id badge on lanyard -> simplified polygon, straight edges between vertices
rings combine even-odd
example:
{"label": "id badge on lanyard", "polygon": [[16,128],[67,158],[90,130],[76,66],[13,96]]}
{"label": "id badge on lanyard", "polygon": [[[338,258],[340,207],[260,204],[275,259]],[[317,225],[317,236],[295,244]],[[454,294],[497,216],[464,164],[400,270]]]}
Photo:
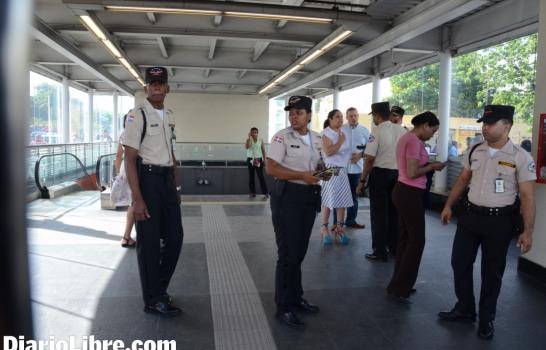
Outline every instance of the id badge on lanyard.
{"label": "id badge on lanyard", "polygon": [[504,193],[505,191],[505,182],[503,178],[497,177],[495,180],[495,193]]}

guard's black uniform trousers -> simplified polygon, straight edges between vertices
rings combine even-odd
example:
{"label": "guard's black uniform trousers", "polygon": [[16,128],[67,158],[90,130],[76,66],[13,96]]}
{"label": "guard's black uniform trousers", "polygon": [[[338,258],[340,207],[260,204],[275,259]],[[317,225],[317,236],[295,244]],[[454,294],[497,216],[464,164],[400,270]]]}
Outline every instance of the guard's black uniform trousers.
{"label": "guard's black uniform trousers", "polygon": [[497,300],[500,292],[502,279],[505,268],[507,252],[511,241],[514,236],[514,216],[512,210],[508,209],[502,215],[498,215],[494,212],[490,213],[488,209],[481,207],[473,209],[466,207],[459,219],[453,245],[452,258],[452,266],[454,274],[455,293],[458,299],[456,309],[466,314],[475,314],[475,305],[473,279],[473,265],[476,259],[478,249],[481,245],[482,254],[481,267],[482,281],[479,306],[479,316],[480,322],[493,321],[495,317]]}
{"label": "guard's black uniform trousers", "polygon": [[[142,195],[151,217],[142,221],[136,221],[137,241],[137,256],[144,301],[145,305],[152,305],[164,298],[179,258],[183,240],[183,232],[180,207],[177,198],[177,193],[173,177],[173,168],[148,165],[139,165],[139,182]],[[160,250],[160,238],[164,240],[165,248]]]}
{"label": "guard's black uniform trousers", "polygon": [[392,192],[398,180],[398,170],[373,167],[370,173],[369,180],[370,213],[372,236],[372,248],[377,255],[387,255],[387,246],[393,254],[396,250],[398,238],[398,216],[396,208],[392,201]]}
{"label": "guard's black uniform trousers", "polygon": [[303,295],[301,266],[306,254],[313,225],[317,214],[320,210],[321,202],[321,187],[317,185],[303,185],[277,180],[271,195],[270,203],[272,214],[272,219],[278,250],[278,258],[276,268],[276,276],[275,301],[279,312],[293,311],[292,307],[298,304]]}

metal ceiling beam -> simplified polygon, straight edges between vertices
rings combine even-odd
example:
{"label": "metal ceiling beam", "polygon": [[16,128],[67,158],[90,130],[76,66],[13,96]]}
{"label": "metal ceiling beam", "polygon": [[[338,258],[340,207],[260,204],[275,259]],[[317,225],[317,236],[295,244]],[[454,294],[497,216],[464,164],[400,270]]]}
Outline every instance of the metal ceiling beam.
{"label": "metal ceiling beam", "polygon": [[[301,6],[301,4],[305,1],[303,0],[283,0],[282,4],[284,5]],[[279,20],[277,24],[277,28],[280,29],[284,28],[288,22],[287,20]]]}
{"label": "metal ceiling beam", "polygon": [[162,55],[165,59],[169,58],[169,55],[167,50],[166,47],[164,40],[162,37],[157,37],[157,41]]}
{"label": "metal ceiling beam", "polygon": [[261,42],[257,42],[255,45],[253,53],[252,62],[254,62],[258,61],[268,47],[268,46],[272,43],[267,41],[263,41]]}
{"label": "metal ceiling beam", "polygon": [[445,0],[440,3],[425,10],[414,17],[391,29],[376,38],[356,49],[339,59],[325,66],[295,83],[289,86],[274,92],[269,96],[273,98],[284,95],[296,90],[304,88],[310,85],[372,58],[441,25],[489,3],[487,0]]}
{"label": "metal ceiling beam", "polygon": [[217,43],[217,39],[211,39],[209,42],[209,50],[208,59],[210,60],[214,59],[215,52]]}
{"label": "metal ceiling beam", "polygon": [[329,10],[305,7],[299,7],[266,3],[267,4],[229,1],[222,2],[218,1],[210,1],[187,0],[176,2],[166,2],[135,0],[129,2],[125,0],[63,0],[63,3],[73,10],[85,10],[98,11],[105,10],[107,6],[129,6],[159,8],[204,10],[208,10],[226,12],[241,12],[248,13],[280,15],[322,18],[329,18],[336,22],[344,22],[349,21],[357,23],[361,25],[366,22],[374,22],[376,20],[365,14],[348,11],[334,10]]}
{"label": "metal ceiling beam", "polygon": [[62,55],[71,60],[97,77],[108,83],[116,89],[125,94],[134,95],[134,91],[115,77],[109,72],[82,52],[82,51],[71,44],[59,34],[47,26],[47,24],[35,15],[33,26],[33,33],[34,37]]}
{"label": "metal ceiling beam", "polygon": [[403,48],[392,48],[392,51],[395,52],[409,53],[426,54],[430,54],[435,52],[436,51],[419,49]]}
{"label": "metal ceiling beam", "polygon": [[[242,70],[245,70],[249,72],[255,72],[272,74],[276,74],[280,72],[280,69],[264,68],[244,68],[238,67],[216,66],[201,66],[179,65],[173,65],[163,64],[162,66],[166,68],[181,69],[203,70],[210,69],[228,71],[233,71],[238,72]],[[109,63],[105,64],[102,64],[102,67],[121,67],[121,64],[117,63]],[[136,64],[137,67],[141,68],[145,68],[152,67],[158,65],[148,64]],[[309,73],[300,71],[294,74]]]}
{"label": "metal ceiling beam", "polygon": [[237,79],[239,80],[243,79],[244,75],[245,76],[247,72],[247,70],[240,70],[237,74]]}
{"label": "metal ceiling beam", "polygon": [[214,16],[213,21],[214,26],[220,26],[222,22],[223,18],[223,16]]}
{"label": "metal ceiling beam", "polygon": [[[108,26],[108,30],[116,36],[131,36],[141,38],[172,37],[174,38],[178,37],[185,38],[190,37],[213,38],[223,40],[230,40],[265,41],[298,45],[302,47],[310,47],[324,38],[318,35],[306,35],[286,33],[280,33],[272,31],[255,32],[211,29],[178,28],[164,27],[130,26]],[[56,31],[69,33],[79,33],[88,31],[81,25],[53,24],[51,27]],[[349,40],[344,44],[361,46],[363,42],[357,42]]]}
{"label": "metal ceiling beam", "polygon": [[155,24],[157,21],[156,15],[154,13],[148,12],[150,13],[146,13],[146,15],[148,19],[151,24]]}

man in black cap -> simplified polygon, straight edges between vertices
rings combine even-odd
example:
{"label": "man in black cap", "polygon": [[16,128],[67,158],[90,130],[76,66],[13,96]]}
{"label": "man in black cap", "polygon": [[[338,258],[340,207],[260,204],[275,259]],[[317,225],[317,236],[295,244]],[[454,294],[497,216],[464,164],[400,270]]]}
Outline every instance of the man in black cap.
{"label": "man in black cap", "polygon": [[377,127],[372,130],[365,152],[366,159],[363,171],[360,178],[360,183],[357,188],[357,192],[361,192],[365,185],[367,177],[369,176],[370,215],[371,223],[373,252],[365,255],[367,259],[374,261],[387,261],[387,249],[395,255],[398,233],[398,216],[391,197],[392,191],[398,179],[398,169],[396,157],[396,148],[398,141],[406,132],[400,125],[392,123],[389,119],[390,114],[389,101],[371,104],[373,122]]}
{"label": "man in black cap", "polygon": [[392,123],[402,125],[404,113],[405,113],[405,110],[399,106],[392,106],[390,110],[390,113],[389,118]]}
{"label": "man in black cap", "polygon": [[[479,320],[478,337],[485,339],[492,339],[494,333],[493,322],[496,312],[496,306],[506,262],[507,250],[512,239],[516,234],[518,238],[517,244],[523,253],[528,252],[531,248],[535,214],[534,193],[534,181],[536,177],[534,161],[528,153],[509,139],[509,133],[513,124],[514,106],[491,105],[485,107],[483,116],[477,122],[483,122],[482,129],[485,141],[472,146],[466,153],[463,160],[463,169],[446,202],[440,218],[444,224],[448,224],[452,216],[452,205],[468,189],[467,196],[463,196],[463,212],[458,220],[452,253],[452,266],[454,274],[455,293],[458,300],[453,310],[439,313],[439,318],[446,321],[474,322],[476,318],[476,311],[473,282],[473,267],[480,245],[482,252],[481,276],[482,280],[479,307]],[[521,204],[521,210],[517,200],[518,192]]]}
{"label": "man in black cap", "polygon": [[[137,254],[144,304],[144,311],[162,316],[172,316],[180,314],[181,310],[172,304],[171,298],[166,292],[178,261],[183,239],[180,205],[180,198],[176,190],[175,179],[176,160],[174,154],[175,143],[176,139],[174,134],[175,122],[172,112],[164,107],[164,101],[169,90],[167,70],[162,67],[151,67],[146,70],[145,79],[146,83],[145,90],[147,98],[128,113],[127,119],[122,141],[125,148],[127,177],[132,191],[134,216],[136,221],[137,241]],[[160,250],[160,238],[164,241],[164,249]]]}
{"label": "man in black cap", "polygon": [[321,155],[322,141],[319,135],[307,127],[311,119],[312,100],[305,96],[291,96],[284,110],[289,112],[289,119],[291,126],[276,133],[272,138],[267,156],[267,173],[275,178],[275,183],[271,195],[270,203],[278,253],[278,258],[276,266],[275,297],[277,308],[276,316],[282,323],[295,328],[304,328],[305,324],[299,318],[297,312],[318,313],[319,307],[309,303],[303,298],[302,277],[301,266],[306,254],[313,225],[317,214],[321,209],[321,187],[317,184],[321,178],[317,177],[315,173],[321,165]]}

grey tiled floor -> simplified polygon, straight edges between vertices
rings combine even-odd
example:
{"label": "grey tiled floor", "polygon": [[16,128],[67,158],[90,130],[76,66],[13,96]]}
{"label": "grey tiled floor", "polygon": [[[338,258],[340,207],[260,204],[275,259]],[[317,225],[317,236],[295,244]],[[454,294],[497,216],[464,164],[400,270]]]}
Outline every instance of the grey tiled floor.
{"label": "grey tiled floor", "polygon": [[212,202],[222,203],[233,237],[237,242],[261,299],[277,349],[545,349],[544,331],[546,327],[546,287],[519,275],[516,270],[517,249],[511,248],[498,308],[495,338],[490,342],[480,341],[475,334],[475,325],[442,324],[436,317],[437,312],[451,307],[454,299],[450,262],[451,246],[455,225],[441,226],[435,213],[427,214],[427,243],[412,305],[403,307],[386,299],[384,289],[392,273],[393,263],[370,263],[362,257],[370,248],[369,213],[364,199],[358,220],[368,226],[363,230],[348,230],[352,242],[347,246],[322,247],[320,243],[318,218],[303,268],[303,281],[307,299],[322,306],[318,316],[304,316],[308,326],[305,331],[295,331],[278,324],[273,316],[275,309],[273,298],[276,249],[268,202],[240,197],[205,196],[184,198],[182,209],[185,235],[183,251],[169,291],[184,310],[184,316],[172,319],[162,319],[143,313],[135,251],[119,247],[119,238],[124,227],[125,213],[121,211],[101,211],[97,193],[78,193],[50,201],[37,201],[30,204],[28,214],[33,310],[36,337],[44,339],[52,335],[63,337],[93,334],[102,339],[175,339],[179,349],[215,349],[205,244],[203,238],[202,205]]}

